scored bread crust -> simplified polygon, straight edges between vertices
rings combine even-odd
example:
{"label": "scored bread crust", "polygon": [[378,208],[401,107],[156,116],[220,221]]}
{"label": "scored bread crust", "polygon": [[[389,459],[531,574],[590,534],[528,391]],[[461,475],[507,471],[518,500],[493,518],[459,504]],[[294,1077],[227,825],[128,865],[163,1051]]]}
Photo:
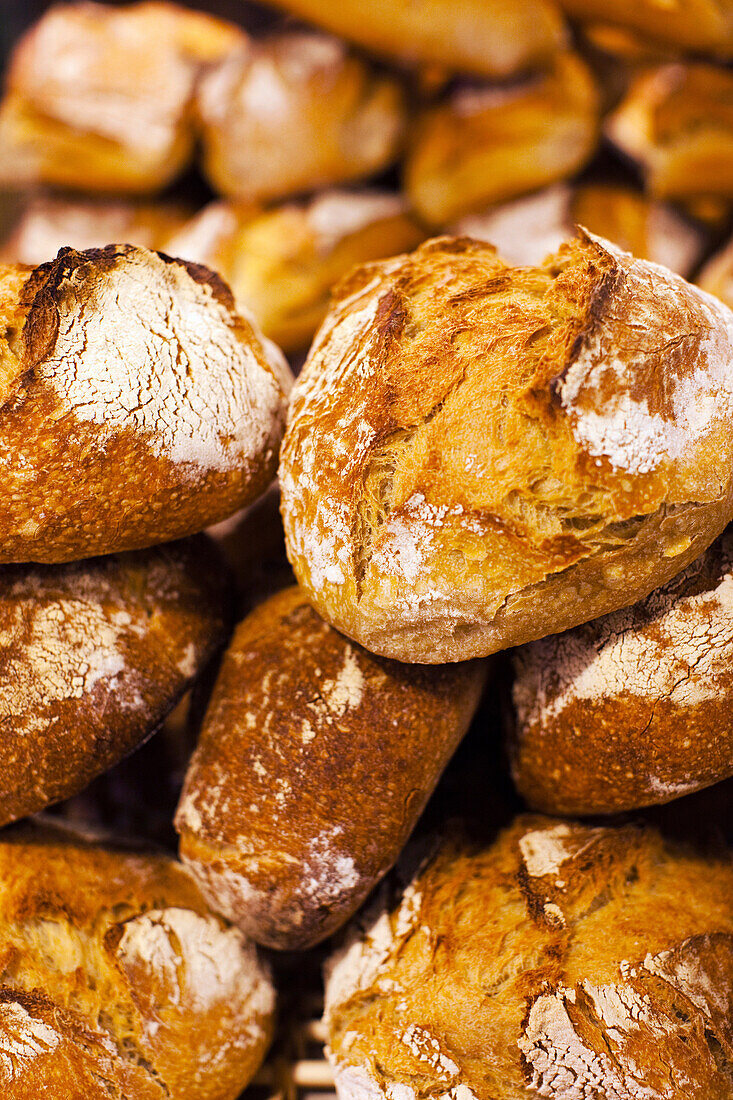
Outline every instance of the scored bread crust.
{"label": "scored bread crust", "polygon": [[234,1100],[256,1071],[272,1035],[274,995],[267,967],[241,933],[211,914],[194,883],[180,866],[167,857],[95,842],[65,829],[30,823],[4,832],[0,848],[0,1081],[6,1100],[30,1100],[39,1096],[85,1096],[98,1100]]}
{"label": "scored bread crust", "polygon": [[514,656],[516,676],[513,692],[515,710],[510,737],[513,776],[518,788],[531,807],[552,813],[589,814],[615,812],[668,801],[733,775],[733,529],[729,530],[680,575],[632,607],[518,649]]}
{"label": "scored bread crust", "polygon": [[733,1047],[733,872],[728,859],[714,859],[671,845],[649,828],[596,828],[529,815],[518,819],[491,845],[477,846],[451,836],[426,860],[394,903],[387,896],[366,915],[327,966],[325,1021],[339,1100],[725,1100],[730,1100]]}
{"label": "scored bread crust", "polygon": [[182,857],[211,905],[260,943],[282,949],[305,948],[325,938],[346,922],[376,883],[395,862],[451,754],[468,727],[485,681],[485,667],[479,662],[445,667],[408,666],[376,658],[332,629],[314,612],[301,590],[291,587],[267,600],[241,623],[226,654],[188,773],[176,818]]}
{"label": "scored bread crust", "polygon": [[236,307],[228,287],[208,269],[127,244],[79,252],[63,248],[56,259],[37,268],[0,267],[0,471],[6,499],[0,523],[0,561],[65,561],[125,549],[135,549],[200,531],[257,497],[273,477],[284,421],[289,371],[280,353]]}
{"label": "scored bread crust", "polygon": [[324,618],[372,651],[403,660],[430,662],[467,659],[557,632],[634,602],[687,566],[724,529],[732,510],[733,313],[713,298],[653,263],[637,260],[596,236],[582,232],[539,268],[509,268],[488,245],[463,239],[429,241],[413,254],[366,266],[342,283],[293,393],[280,470],[283,516],[289,556],[299,582]]}
{"label": "scored bread crust", "polygon": [[0,826],[75,794],[141,744],[155,730],[225,640],[227,587],[220,557],[202,535],[182,543],[61,566],[5,566],[0,568],[0,724],[4,730],[0,750]]}

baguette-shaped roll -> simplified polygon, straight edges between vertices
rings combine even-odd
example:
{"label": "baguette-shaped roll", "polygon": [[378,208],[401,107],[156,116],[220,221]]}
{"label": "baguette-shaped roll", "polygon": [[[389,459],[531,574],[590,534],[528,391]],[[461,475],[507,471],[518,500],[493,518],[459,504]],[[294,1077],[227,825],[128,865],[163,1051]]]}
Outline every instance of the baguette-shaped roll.
{"label": "baguette-shaped roll", "polygon": [[466,730],[479,699],[485,672],[482,662],[448,667],[415,667],[381,660],[353,645],[319,618],[298,588],[289,588],[261,605],[239,627],[226,654],[197,747],[188,772],[176,820],[182,857],[211,905],[257,941],[278,948],[305,948],[323,939],[347,921],[380,878],[392,867],[448,760]]}
{"label": "baguette-shaped roll", "polygon": [[641,73],[634,78],[624,99],[605,124],[605,134],[621,152],[637,163],[644,175],[648,190],[656,197],[684,200],[693,199],[733,199],[733,71],[702,63],[678,64],[660,66]]}
{"label": "baguette-shaped roll", "polygon": [[371,0],[367,12],[360,0],[274,0],[279,6],[344,38],[407,65],[437,66],[441,69],[487,77],[505,77],[549,58],[564,41],[563,27],[554,5],[543,0],[493,0],[489,5],[483,0],[423,0],[407,3],[402,0]]}
{"label": "baguette-shaped roll", "polygon": [[663,268],[634,258],[599,238],[583,232],[538,268],[510,268],[489,245],[464,239],[437,239],[406,256],[363,267],[342,283],[294,390],[280,471],[286,541],[296,577],[323,618],[372,651],[403,660],[435,662],[479,656],[568,628],[641,599],[693,561],[725,527],[733,510],[733,314],[718,301]]}
{"label": "baguette-shaped roll", "polygon": [[405,190],[415,210],[431,225],[441,226],[460,216],[531,191],[571,175],[591,157],[599,135],[599,98],[591,73],[579,56],[562,52],[542,71],[510,85],[460,85],[440,104],[423,109],[412,128],[405,168]]}
{"label": "baguette-shaped roll", "polygon": [[531,807],[554,813],[587,814],[616,812],[671,800],[733,775],[733,529],[729,529],[707,552],[677,577],[632,607],[521,648],[515,653],[514,718],[510,743],[515,783]]}
{"label": "baguette-shaped roll", "polygon": [[426,235],[409,214],[404,199],[394,193],[374,190],[328,190],[306,201],[288,203],[254,216],[251,210],[226,202],[212,203],[178,231],[165,248],[171,254],[205,264],[219,272],[229,284],[237,300],[253,313],[264,333],[287,352],[295,352],[307,347],[327,311],[331,287],[357,264],[416,247]]}
{"label": "baguette-shaped roll", "polygon": [[284,422],[289,371],[281,354],[236,307],[228,287],[209,270],[131,246],[109,246],[101,250],[62,250],[54,261],[34,269],[0,266],[0,478],[5,493],[0,525],[0,561],[62,561],[148,545],[192,533],[232,513],[261,493],[273,476]]}
{"label": "baguette-shaped roll", "polygon": [[642,40],[682,48],[687,51],[711,54],[725,59],[733,57],[733,5],[730,0],[675,0],[674,4],[662,3],[657,0],[559,0],[559,6],[574,19],[623,28],[640,35]]}
{"label": "baguette-shaped roll", "polygon": [[733,309],[733,237],[727,245],[717,253],[708,261],[700,272],[697,281],[704,290],[715,295],[723,301],[729,308]]}
{"label": "baguette-shaped roll", "polygon": [[287,31],[275,33],[250,47],[230,54],[203,79],[197,94],[203,144],[203,169],[214,189],[225,195],[248,202],[270,200],[374,174],[391,164],[398,151],[405,124],[405,101],[400,83],[393,77],[379,72],[336,39],[313,31]]}
{"label": "baguette-shaped roll", "polygon": [[493,244],[504,259],[516,266],[537,265],[574,235],[578,224],[605,238],[639,258],[659,263],[687,278],[700,261],[705,243],[704,233],[670,205],[656,201],[630,187],[610,184],[584,184],[574,186],[562,183],[481,213],[464,217],[450,230],[457,235],[465,235]]}
{"label": "baguette-shaped roll", "polygon": [[220,58],[243,47],[248,38],[238,27],[166,2],[145,2],[118,8],[83,0],[74,3],[53,5],[18,45],[9,68],[6,92],[0,111],[0,181],[6,184],[39,182],[91,192],[144,193],[161,189],[180,172],[192,156],[194,136],[193,97],[200,74]]}
{"label": "baguette-shaped roll", "polygon": [[65,829],[27,825],[4,832],[0,844],[0,1081],[4,1100],[36,1100],[40,1097],[103,1100],[236,1100],[259,1066],[272,1034],[274,994],[266,965],[258,959],[255,946],[209,911],[199,892],[179,864],[165,857],[90,841]]}
{"label": "baguette-shaped roll", "polygon": [[74,794],[140,744],[158,726],[225,639],[225,593],[221,560],[204,538],[199,538],[165,547],[60,566],[5,566],[0,569],[0,722],[4,731],[0,747],[0,826]]}
{"label": "baguette-shaped roll", "polygon": [[448,838],[416,873],[396,904],[368,913],[327,969],[325,1022],[339,1100],[687,1100],[730,1100],[733,1022],[733,869],[728,858],[713,859],[665,841],[652,829],[588,827],[546,818],[521,816],[489,846]]}

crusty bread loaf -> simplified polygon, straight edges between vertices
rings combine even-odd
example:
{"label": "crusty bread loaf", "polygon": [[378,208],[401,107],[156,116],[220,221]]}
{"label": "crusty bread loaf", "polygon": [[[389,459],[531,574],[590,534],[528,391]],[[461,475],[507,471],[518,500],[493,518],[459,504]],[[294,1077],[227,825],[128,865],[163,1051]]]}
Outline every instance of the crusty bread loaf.
{"label": "crusty bread loaf", "polygon": [[148,545],[192,533],[232,513],[261,493],[273,476],[284,419],[289,372],[281,353],[235,307],[229,288],[207,269],[128,245],[81,252],[62,250],[57,259],[38,268],[0,267],[0,414],[2,418],[0,473],[5,496],[0,525],[0,561],[60,561]]}
{"label": "crusty bread loaf", "polygon": [[308,947],[341,927],[395,861],[446,764],[468,725],[482,689],[485,671],[482,663],[442,667],[409,666],[382,660],[353,645],[319,618],[296,587],[271,597],[241,624],[225,657],[187,777],[176,820],[182,856],[212,906],[258,941],[277,948]]}
{"label": "crusty bread loaf", "polygon": [[559,6],[575,19],[614,25],[638,33],[642,40],[682,47],[687,51],[712,54],[722,58],[733,58],[733,6],[729,0],[675,0],[675,4],[661,3],[657,0],[559,0]]}
{"label": "crusty bread loaf", "polygon": [[225,639],[225,587],[221,560],[204,538],[198,538],[156,549],[59,566],[7,566],[0,568],[0,725],[4,730],[0,748],[0,826],[80,791],[93,778],[117,762],[153,732]]}
{"label": "crusty bread loaf", "polygon": [[404,176],[406,192],[415,210],[429,225],[442,226],[460,216],[531,191],[571,175],[591,157],[599,135],[599,101],[596,86],[585,63],[575,53],[558,53],[545,69],[511,85],[458,84],[439,104],[422,109],[411,129]]}
{"label": "crusty bread loaf", "polygon": [[394,77],[379,72],[335,38],[312,31],[285,30],[228,55],[203,78],[198,91],[198,109],[203,141],[203,170],[214,188],[223,194],[246,202],[271,200],[344,181],[366,177],[388,166],[396,156],[406,122],[403,89]]}
{"label": "crusty bread loaf", "polygon": [[331,287],[355,265],[415,247],[426,235],[409,214],[404,200],[396,194],[374,189],[353,191],[331,189],[304,201],[286,203],[254,216],[250,209],[225,202],[212,203],[176,232],[164,249],[171,254],[208,265],[220,273],[229,283],[237,301],[253,313],[264,333],[288,353],[306,348],[327,311]]}
{"label": "crusty bread loaf", "polygon": [[704,290],[717,296],[729,307],[733,309],[733,237],[729,242],[707,262],[700,272],[696,281]]}
{"label": "crusty bread loaf", "polygon": [[407,661],[464,660],[544,636],[635,602],[682,570],[722,532],[732,512],[733,312],[664,269],[636,259],[584,231],[540,268],[510,268],[487,245],[465,239],[429,241],[413,254],[364,267],[342,283],[294,390],[280,470],[286,541],[297,579],[324,618],[372,651]]}
{"label": "crusty bread loaf", "polygon": [[194,139],[193,97],[200,74],[217,59],[246,45],[247,35],[233,25],[174,4],[155,0],[119,7],[83,0],[52,6],[18,45],[9,68],[6,94],[0,110],[0,181],[8,185],[36,181],[93,192],[142,193],[158,190],[178,174],[192,156]]}
{"label": "crusty bread loaf", "polygon": [[66,829],[26,824],[3,832],[0,846],[0,1078],[4,1100],[35,1100],[39,1097],[98,1100],[234,1100],[256,1071],[272,1035],[274,995],[268,972],[252,944],[209,912],[196,886],[176,862],[166,857],[86,840]]}
{"label": "crusty bread loaf", "polygon": [[326,1023],[339,1100],[531,1100],[730,1100],[733,1026],[733,871],[729,858],[715,859],[672,846],[652,830],[592,828],[545,818],[524,816],[486,847],[448,839],[415,875],[396,906],[372,913],[332,962],[326,981]]}
{"label": "crusty bread loaf", "polygon": [[514,779],[531,807],[554,813],[588,814],[614,812],[670,800],[733,775],[733,529],[729,528],[696,562],[638,605],[520,648],[515,655],[514,703],[516,710],[511,739]]}
{"label": "crusty bread loaf", "polygon": [[492,243],[504,259],[516,266],[541,264],[546,256],[575,234],[575,227],[579,224],[637,256],[660,264],[688,278],[701,259],[705,244],[705,233],[669,204],[658,202],[628,186],[613,184],[587,184],[573,185],[562,183],[483,212],[462,218],[450,231],[457,236],[465,235]]}

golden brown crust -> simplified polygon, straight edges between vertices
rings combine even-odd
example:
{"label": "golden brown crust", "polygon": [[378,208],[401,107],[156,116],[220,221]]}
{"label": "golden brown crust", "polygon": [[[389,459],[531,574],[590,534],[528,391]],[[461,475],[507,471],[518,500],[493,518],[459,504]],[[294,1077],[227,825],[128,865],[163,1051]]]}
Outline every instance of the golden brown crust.
{"label": "golden brown crust", "polygon": [[729,308],[733,309],[733,238],[728,244],[712,257],[701,270],[696,281],[704,290],[715,295],[723,301]]}
{"label": "golden brown crust", "polygon": [[373,651],[403,660],[434,661],[466,659],[556,632],[638,600],[693,561],[728,523],[733,505],[730,360],[733,353],[733,313],[679,278],[584,233],[539,268],[508,268],[487,245],[460,239],[429,242],[411,255],[361,269],[342,285],[294,390],[280,470],[287,551],[299,582],[324,618]]}
{"label": "golden brown crust", "polygon": [[278,948],[308,947],[341,926],[395,861],[448,760],[469,724],[483,685],[485,669],[478,663],[448,667],[415,667],[382,660],[351,644],[319,618],[298,588],[290,588],[266,601],[240,625],[225,658],[186,781],[175,824],[181,836],[181,855],[212,905],[258,941]]}
{"label": "golden brown crust", "polygon": [[0,470],[7,498],[0,527],[0,561],[60,561],[144,546],[196,532],[254,499],[272,479],[284,419],[288,373],[281,355],[234,306],[230,290],[208,269],[122,244],[80,253],[65,248],[55,260],[28,273],[18,299],[9,291],[5,332],[0,333],[0,422],[2,426]]}
{"label": "golden brown crust", "polygon": [[332,963],[327,978],[325,1014],[340,1100],[368,1098],[514,1100],[535,1097],[551,1100],[727,1100],[731,1096],[733,1020],[733,873],[728,860],[711,860],[668,845],[652,830],[589,828],[546,818],[522,817],[487,848],[446,841],[411,881],[399,905],[374,916],[364,932],[357,931]]}
{"label": "golden brown crust", "polygon": [[65,830],[31,825],[5,832],[0,848],[0,1028],[3,1055],[0,1065],[3,1095],[12,1100],[49,1095],[109,1097],[118,1100],[234,1100],[258,1067],[271,1035],[273,994],[266,969],[243,936],[211,915],[193,883],[178,864],[168,858],[93,843]]}
{"label": "golden brown crust", "polygon": [[729,0],[679,0],[673,5],[661,4],[656,0],[565,0],[559,0],[559,6],[571,16],[582,21],[598,22],[627,29],[641,35],[644,45],[651,39],[653,44],[660,43],[725,58],[733,57],[733,6]]}
{"label": "golden brown crust", "polygon": [[118,762],[152,733],[224,641],[226,582],[221,560],[204,538],[155,549],[61,566],[0,566],[0,757],[0,826],[83,790],[92,779]]}

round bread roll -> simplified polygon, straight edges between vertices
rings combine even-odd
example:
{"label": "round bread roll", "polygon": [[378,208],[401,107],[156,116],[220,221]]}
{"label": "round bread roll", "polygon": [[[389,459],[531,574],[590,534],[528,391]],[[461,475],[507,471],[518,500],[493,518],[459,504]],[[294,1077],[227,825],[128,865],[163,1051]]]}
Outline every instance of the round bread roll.
{"label": "round bread roll", "polygon": [[120,7],[84,1],[53,5],[17,46],[8,73],[6,94],[0,109],[0,181],[6,184],[35,181],[92,192],[146,193],[160,189],[178,175],[192,156],[194,136],[193,98],[195,86],[203,70],[249,41],[241,29],[205,14],[164,2],[146,2]]}
{"label": "round bread roll", "polygon": [[307,347],[327,311],[331,287],[355,265],[415,247],[426,235],[409,215],[405,201],[397,194],[375,190],[328,190],[304,201],[288,203],[254,216],[251,211],[223,201],[210,204],[172,237],[165,249],[171,254],[206,264],[221,273],[231,287],[237,301],[252,311],[264,333],[289,353]]}
{"label": "round bread roll", "polygon": [[614,25],[640,34],[643,42],[649,39],[657,42],[683,48],[690,52],[700,52],[726,58],[733,58],[733,6],[729,0],[675,0],[674,4],[662,3],[656,0],[559,0],[559,6],[574,19]]}
{"label": "round bread roll", "polygon": [[84,789],[91,780],[133,750],[155,730],[225,640],[223,564],[206,539],[198,538],[156,549],[59,566],[7,566],[0,568],[0,724],[5,731],[0,746],[0,826]]}
{"label": "round bread roll", "polygon": [[670,205],[655,201],[627,186],[604,184],[571,185],[562,183],[483,212],[463,218],[450,231],[456,235],[464,235],[492,243],[504,259],[516,266],[539,265],[549,253],[557,250],[562,243],[575,235],[575,227],[580,224],[640,258],[658,263],[688,278],[701,259],[705,243],[704,233]]}
{"label": "round bread roll", "polygon": [[733,775],[733,529],[729,528],[700,559],[641,603],[571,630],[533,643],[516,651],[513,695],[516,712],[511,740],[514,780],[531,807],[553,813],[590,814],[621,811],[670,800]]}
{"label": "round bread roll", "polygon": [[3,430],[0,445],[0,474],[6,497],[0,522],[0,561],[60,561],[144,546],[192,533],[225,517],[260,494],[273,477],[284,422],[289,371],[281,354],[235,306],[230,289],[208,270],[125,244],[98,250],[62,250],[56,260],[35,269],[0,265],[0,406]]}
{"label": "round bread roll", "polygon": [[214,189],[230,197],[248,202],[270,200],[373,174],[390,165],[399,149],[405,123],[405,103],[401,85],[392,77],[378,72],[335,38],[310,31],[278,32],[246,49],[231,53],[202,80],[197,94],[203,144],[203,169]]}
{"label": "round bread roll", "polygon": [[729,858],[712,859],[665,842],[654,830],[590,828],[540,817],[521,817],[488,847],[448,839],[416,874],[396,904],[371,913],[327,970],[325,1021],[339,1100],[531,1100],[730,1100],[733,1015],[733,871]]}
{"label": "round bread roll", "polygon": [[420,113],[413,128],[405,166],[405,189],[413,207],[428,224],[441,226],[460,216],[563,179],[579,169],[591,156],[597,144],[599,128],[599,101],[596,87],[586,64],[573,53],[559,53],[546,69],[511,85],[458,85],[438,106],[429,106]]}
{"label": "round bread roll", "polygon": [[605,134],[621,152],[638,164],[644,175],[647,188],[656,197],[673,199],[716,198],[733,199],[733,71],[704,63],[663,65],[640,73],[632,81],[626,97],[605,123]]}
{"label": "round bread roll", "polygon": [[479,0],[462,0],[458,5],[447,0],[420,0],[406,4],[397,0],[371,0],[366,19],[364,5],[357,0],[275,0],[279,6],[344,38],[407,65],[435,66],[455,72],[465,72],[487,77],[509,76],[551,56],[564,40],[563,24],[553,5],[543,0],[492,0],[491,5]]}
{"label": "round bread roll", "polygon": [[0,844],[0,948],[3,968],[0,977],[0,1080],[5,1100],[37,1100],[38,1096],[102,1100],[235,1100],[257,1070],[272,1035],[274,995],[269,973],[250,942],[209,912],[195,885],[176,862],[166,857],[92,842],[66,829],[28,825],[4,832]]}
{"label": "round bread roll", "polygon": [[353,645],[319,618],[298,588],[290,588],[270,598],[241,623],[226,654],[186,780],[176,819],[181,855],[211,905],[257,941],[276,948],[304,948],[318,942],[343,925],[396,860],[448,760],[466,730],[478,702],[486,672],[482,662],[446,667],[414,667],[381,660]]}
{"label": "round bread roll", "polygon": [[281,460],[282,505],[288,553],[298,581],[322,616],[368,649],[395,659],[426,662],[464,660],[545,636],[635,602],[682,570],[720,534],[733,512],[733,314],[717,300],[656,265],[638,260],[583,230],[540,268],[509,268],[487,244],[466,239],[429,241],[414,253],[360,269],[342,283],[295,387]]}
{"label": "round bread roll", "polygon": [[733,309],[733,237],[727,245],[712,257],[702,269],[696,281],[704,290],[715,295],[723,301],[728,307]]}

